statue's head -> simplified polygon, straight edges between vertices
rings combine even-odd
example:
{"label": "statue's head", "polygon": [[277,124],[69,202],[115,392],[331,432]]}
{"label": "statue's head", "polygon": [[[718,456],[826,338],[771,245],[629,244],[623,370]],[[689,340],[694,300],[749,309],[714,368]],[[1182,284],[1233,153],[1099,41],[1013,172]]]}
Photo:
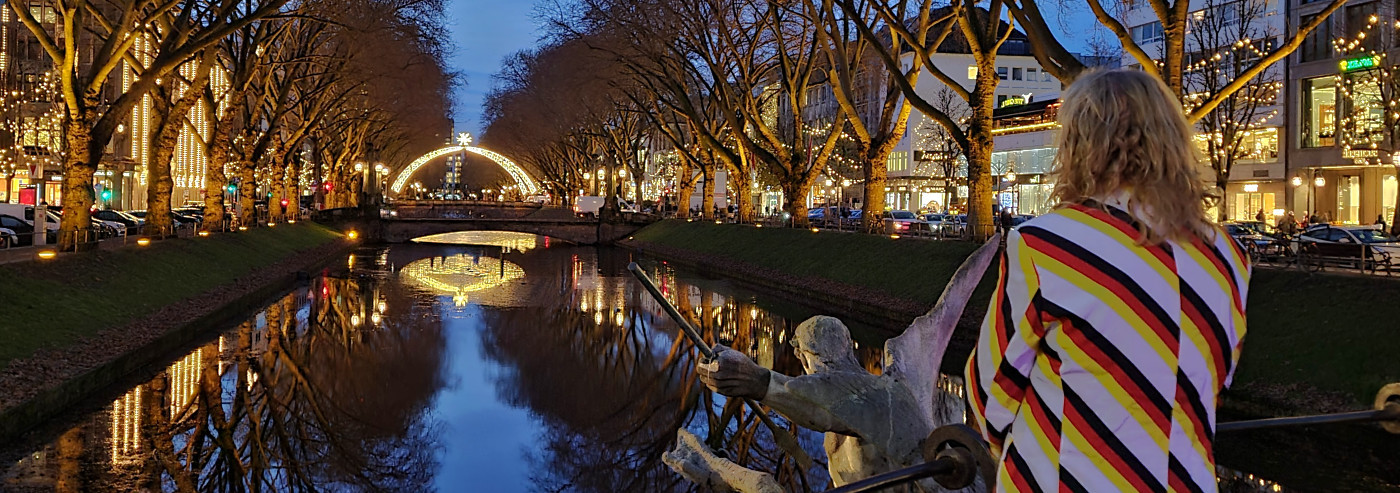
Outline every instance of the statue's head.
{"label": "statue's head", "polygon": [[812,374],[827,371],[864,371],[854,355],[852,340],[848,328],[838,319],[826,316],[815,316],[805,321],[797,327],[792,343],[796,354],[801,361],[807,374]]}

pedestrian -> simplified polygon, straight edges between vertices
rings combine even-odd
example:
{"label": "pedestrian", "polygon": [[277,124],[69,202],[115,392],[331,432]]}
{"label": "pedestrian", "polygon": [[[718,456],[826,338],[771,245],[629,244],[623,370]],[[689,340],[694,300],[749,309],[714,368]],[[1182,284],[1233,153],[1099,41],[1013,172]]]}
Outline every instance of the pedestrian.
{"label": "pedestrian", "polygon": [[1378,230],[1382,232],[1387,231],[1387,224],[1382,215],[1378,215],[1375,223],[1374,224],[1378,226]]}
{"label": "pedestrian", "polygon": [[1287,211],[1282,219],[1278,222],[1277,229],[1286,236],[1292,236],[1297,233],[1299,226],[1292,211]]}
{"label": "pedestrian", "polygon": [[1251,269],[1243,249],[1206,212],[1213,195],[1196,161],[1192,129],[1172,91],[1159,79],[1140,70],[1110,70],[1085,73],[1067,89],[1061,101],[1052,211],[1022,224],[1008,236],[997,283],[979,339],[966,368],[967,394],[973,420],[1000,461],[995,491],[1217,491],[1212,441],[1218,395],[1232,378],[1245,330],[1246,293]]}
{"label": "pedestrian", "polygon": [[1260,209],[1256,215],[1255,218],[1256,221],[1261,223],[1265,223],[1266,221],[1266,217],[1263,209]]}
{"label": "pedestrian", "polygon": [[1011,229],[1011,223],[1013,218],[1009,208],[1002,207],[999,219],[999,229],[1003,234],[1008,233]]}

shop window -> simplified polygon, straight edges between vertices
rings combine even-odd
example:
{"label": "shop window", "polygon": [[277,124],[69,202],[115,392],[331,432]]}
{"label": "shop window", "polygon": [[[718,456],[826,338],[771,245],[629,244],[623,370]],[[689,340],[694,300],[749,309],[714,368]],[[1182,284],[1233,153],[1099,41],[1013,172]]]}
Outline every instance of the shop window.
{"label": "shop window", "polygon": [[1279,155],[1278,128],[1266,128],[1247,132],[1241,141],[1240,151],[1241,159],[1266,162],[1278,160]]}
{"label": "shop window", "polygon": [[1382,210],[1383,216],[1388,224],[1392,222],[1394,217],[1397,200],[1397,184],[1397,179],[1395,175],[1391,174],[1384,177],[1382,184]]}
{"label": "shop window", "polygon": [[1348,139],[1345,143],[1354,146],[1364,146],[1374,143],[1379,143],[1385,141],[1385,116],[1386,100],[1383,96],[1378,71],[1369,70],[1347,74],[1346,82],[1349,95],[1348,108],[1349,119],[1347,131]]}
{"label": "shop window", "polygon": [[1336,82],[1334,77],[1328,76],[1319,78],[1307,79],[1302,82],[1302,99],[1300,134],[1301,146],[1307,148],[1336,146]]}
{"label": "shop window", "polygon": [[[1332,29],[1332,17],[1328,15],[1319,26],[1306,37],[1298,51],[1300,62],[1309,62],[1327,59],[1331,57]],[[1301,24],[1308,24],[1317,16],[1309,16],[1301,19]]]}
{"label": "shop window", "polygon": [[1273,213],[1276,207],[1277,193],[1242,192],[1234,194],[1233,207],[1230,212],[1231,220],[1238,221],[1255,221],[1260,210],[1265,211],[1266,221],[1272,223]]}

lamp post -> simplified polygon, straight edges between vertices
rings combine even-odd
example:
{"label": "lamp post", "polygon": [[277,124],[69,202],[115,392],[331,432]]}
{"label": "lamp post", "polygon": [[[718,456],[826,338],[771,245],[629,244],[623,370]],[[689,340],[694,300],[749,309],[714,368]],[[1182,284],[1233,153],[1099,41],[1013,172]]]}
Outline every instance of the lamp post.
{"label": "lamp post", "polygon": [[1017,177],[1013,169],[1009,168],[1005,176],[1006,181],[1012,197],[1012,210],[1019,210],[1019,188],[1016,184]]}

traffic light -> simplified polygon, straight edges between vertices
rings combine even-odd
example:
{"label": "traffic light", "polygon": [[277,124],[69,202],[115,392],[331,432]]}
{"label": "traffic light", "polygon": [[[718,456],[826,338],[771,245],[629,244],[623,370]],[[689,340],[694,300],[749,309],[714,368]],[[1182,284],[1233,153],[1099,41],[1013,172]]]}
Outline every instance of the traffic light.
{"label": "traffic light", "polygon": [[230,193],[236,193],[237,191],[237,185],[235,184],[229,184],[225,187],[229,194]]}
{"label": "traffic light", "polygon": [[104,189],[101,194],[101,199],[104,201],[109,201],[112,199],[113,195],[112,191],[109,189]]}
{"label": "traffic light", "polygon": [[333,188],[333,183],[331,182],[325,182],[324,185],[324,189],[328,192],[332,190]]}
{"label": "traffic light", "polygon": [[280,201],[280,205],[284,208],[286,208],[289,204],[289,200],[285,198],[284,198]]}

